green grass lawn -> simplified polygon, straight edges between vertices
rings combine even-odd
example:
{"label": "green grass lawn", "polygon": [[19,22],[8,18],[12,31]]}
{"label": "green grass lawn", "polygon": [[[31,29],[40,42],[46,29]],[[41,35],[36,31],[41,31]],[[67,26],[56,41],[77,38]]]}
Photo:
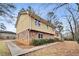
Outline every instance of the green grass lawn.
{"label": "green grass lawn", "polygon": [[11,55],[9,50],[5,42],[0,42],[0,56],[10,56]]}

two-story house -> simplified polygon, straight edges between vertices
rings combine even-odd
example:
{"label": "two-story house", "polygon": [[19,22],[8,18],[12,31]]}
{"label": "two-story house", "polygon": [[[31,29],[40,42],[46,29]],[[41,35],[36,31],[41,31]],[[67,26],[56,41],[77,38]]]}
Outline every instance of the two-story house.
{"label": "two-story house", "polygon": [[30,13],[27,11],[20,11],[18,14],[17,20],[16,23],[16,32],[17,38],[16,36],[17,40],[17,41],[22,42],[23,41],[26,45],[30,45],[31,41],[34,39],[42,39],[40,38],[45,39],[53,38],[55,35],[55,29],[54,31],[55,26],[54,25],[49,23],[49,22],[35,14],[31,13]]}

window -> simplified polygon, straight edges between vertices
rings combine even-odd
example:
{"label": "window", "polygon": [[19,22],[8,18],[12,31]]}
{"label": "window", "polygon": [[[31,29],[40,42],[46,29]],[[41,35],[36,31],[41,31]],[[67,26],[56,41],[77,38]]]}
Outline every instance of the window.
{"label": "window", "polygon": [[36,26],[40,26],[40,20],[39,22],[36,18],[35,20],[35,24]]}
{"label": "window", "polygon": [[42,33],[38,33],[38,38],[43,38],[43,34]]}

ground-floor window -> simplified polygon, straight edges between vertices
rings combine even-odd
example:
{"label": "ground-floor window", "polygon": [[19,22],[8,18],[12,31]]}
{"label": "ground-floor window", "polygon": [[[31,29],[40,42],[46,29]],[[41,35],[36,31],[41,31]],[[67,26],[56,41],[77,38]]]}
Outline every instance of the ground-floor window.
{"label": "ground-floor window", "polygon": [[38,33],[38,38],[43,38],[43,33]]}

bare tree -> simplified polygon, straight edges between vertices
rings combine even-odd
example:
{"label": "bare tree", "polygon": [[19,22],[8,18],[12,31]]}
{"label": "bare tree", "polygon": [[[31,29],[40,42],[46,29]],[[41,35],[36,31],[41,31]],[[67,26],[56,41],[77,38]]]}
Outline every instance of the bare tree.
{"label": "bare tree", "polygon": [[28,6],[27,12],[28,10],[30,14],[34,14],[35,13],[32,7],[30,6]]}
{"label": "bare tree", "polygon": [[[58,3],[60,4],[56,4],[56,7],[52,10],[57,10],[62,7],[68,5],[70,5],[70,3]],[[77,11],[79,11],[79,3],[73,3],[77,5]],[[49,5],[49,4],[48,3],[48,5]]]}
{"label": "bare tree", "polygon": [[53,24],[56,28],[54,29],[58,32],[59,32],[61,40],[63,41],[62,36],[63,38],[62,33],[63,27],[63,23],[59,21],[59,20],[55,14],[54,12],[48,12],[47,17],[48,15],[48,22],[51,23],[53,22]]}
{"label": "bare tree", "polygon": [[6,30],[6,25],[5,27],[4,23],[0,23],[0,30],[2,31]]}
{"label": "bare tree", "polygon": [[55,21],[56,30],[59,32],[61,40],[63,41],[62,30],[63,32],[63,23],[57,20],[58,21]]}
{"label": "bare tree", "polygon": [[77,40],[77,22],[73,13],[68,7],[67,9],[71,15],[72,19],[74,23],[74,32],[75,34],[74,35],[75,39],[73,40]]}
{"label": "bare tree", "polygon": [[47,14],[49,24],[50,23],[53,21],[51,20],[55,18],[51,18],[55,15],[54,14],[53,12],[48,12]]}
{"label": "bare tree", "polygon": [[75,40],[74,36],[74,32],[73,27],[71,23],[72,19],[71,21],[71,16],[66,16],[66,20],[67,20],[69,25],[72,36],[72,39]]}
{"label": "bare tree", "polygon": [[13,5],[15,4],[7,3],[0,3],[0,16],[4,18],[6,22],[8,17],[9,18],[11,19],[9,20],[10,22],[13,18],[14,15],[13,11],[17,8]]}

